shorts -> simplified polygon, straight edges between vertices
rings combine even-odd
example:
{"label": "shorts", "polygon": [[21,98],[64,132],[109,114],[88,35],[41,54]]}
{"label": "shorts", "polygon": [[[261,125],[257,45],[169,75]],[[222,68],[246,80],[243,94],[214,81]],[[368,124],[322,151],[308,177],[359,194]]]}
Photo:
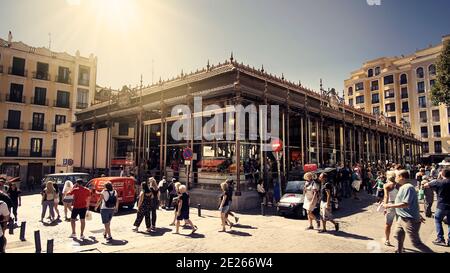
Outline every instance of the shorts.
{"label": "shorts", "polygon": [[225,213],[229,212],[230,208],[230,206],[228,205],[223,207],[222,206],[221,213]]}
{"label": "shorts", "polygon": [[384,196],[384,190],[382,189],[377,189],[377,197],[379,198],[383,198]]}
{"label": "shorts", "polygon": [[185,211],[181,211],[179,216],[177,216],[177,220],[189,220],[189,210]]}
{"label": "shorts", "polygon": [[320,215],[322,220],[327,221],[333,220],[331,207],[331,203],[328,209],[327,206],[327,202],[325,202],[321,201],[320,206]]}
{"label": "shorts", "polygon": [[84,220],[86,216],[87,210],[87,208],[74,208],[72,209],[71,218],[72,220],[76,220],[79,214],[80,217],[80,220]]}
{"label": "shorts", "polygon": [[396,214],[395,209],[390,208],[386,210],[388,211],[387,212],[385,216],[385,221],[387,225],[392,225],[396,217]]}
{"label": "shorts", "polygon": [[110,223],[114,214],[114,209],[101,209],[100,211],[102,222],[103,224],[107,224]]}

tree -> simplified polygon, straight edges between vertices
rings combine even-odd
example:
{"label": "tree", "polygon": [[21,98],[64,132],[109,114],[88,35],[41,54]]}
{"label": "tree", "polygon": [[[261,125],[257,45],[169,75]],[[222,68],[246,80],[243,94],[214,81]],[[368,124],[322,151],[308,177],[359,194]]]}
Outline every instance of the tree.
{"label": "tree", "polygon": [[444,42],[443,52],[438,59],[436,66],[437,73],[436,82],[431,91],[431,95],[432,101],[434,105],[438,105],[441,103],[445,104],[450,107],[450,41],[448,40]]}

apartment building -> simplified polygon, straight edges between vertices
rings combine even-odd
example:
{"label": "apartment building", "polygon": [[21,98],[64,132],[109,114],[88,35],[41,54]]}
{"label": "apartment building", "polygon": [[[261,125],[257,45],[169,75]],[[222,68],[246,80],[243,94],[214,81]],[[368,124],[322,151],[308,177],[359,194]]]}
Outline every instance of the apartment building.
{"label": "apartment building", "polygon": [[0,105],[1,109],[0,114],[0,174],[9,176],[20,177],[24,181],[32,175],[36,181],[40,179],[44,174],[54,172],[56,164],[63,164],[55,161],[57,142],[56,126],[73,121],[75,112],[87,108],[94,100],[96,88],[97,58],[92,55],[83,58],[78,51],[74,56],[64,53],[57,53],[43,47],[37,48],[25,44],[21,42],[14,42],[10,33],[8,40],[0,39]]}
{"label": "apartment building", "polygon": [[436,80],[436,62],[442,51],[444,43],[450,42],[450,35],[443,37],[441,44],[417,51],[411,55],[398,57],[384,57],[366,62],[361,68],[351,73],[350,78],[344,81],[345,87],[344,93],[346,103],[370,113],[383,115],[392,121],[400,125],[410,127],[412,132],[421,138],[423,144],[422,153],[425,160],[437,162],[450,155],[450,108],[443,105],[433,106],[431,99],[431,89]]}

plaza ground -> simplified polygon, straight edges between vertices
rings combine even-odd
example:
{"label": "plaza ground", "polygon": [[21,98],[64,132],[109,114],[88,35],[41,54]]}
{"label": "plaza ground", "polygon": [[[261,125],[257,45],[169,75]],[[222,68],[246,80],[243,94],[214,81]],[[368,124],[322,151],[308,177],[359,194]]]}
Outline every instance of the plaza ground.
{"label": "plaza ground", "polygon": [[[70,223],[65,221],[53,224],[44,224],[40,222],[41,204],[41,196],[37,194],[22,197],[22,205],[19,209],[19,221],[27,221],[26,242],[19,241],[19,228],[14,229],[14,235],[7,234],[8,243],[7,248],[7,253],[35,253],[34,231],[40,230],[43,252],[46,252],[46,244],[48,239],[54,239],[54,253],[112,253],[116,252],[139,253],[230,253],[234,252],[245,253],[393,253],[396,248],[384,246],[383,241],[384,234],[383,230],[384,222],[383,214],[376,211],[376,206],[372,197],[362,193],[360,201],[346,199],[341,204],[341,209],[334,214],[341,224],[340,231],[335,233],[331,224],[327,227],[331,232],[324,234],[320,234],[315,230],[306,232],[307,220],[282,217],[275,215],[274,211],[269,211],[269,215],[263,216],[256,210],[238,214],[240,218],[239,224],[230,231],[225,233],[217,232],[221,229],[219,211],[202,210],[200,218],[197,213],[197,208],[191,208],[190,214],[192,221],[200,228],[195,234],[190,235],[191,230],[180,228],[181,235],[173,234],[175,227],[169,225],[173,219],[174,211],[158,210],[157,231],[151,234],[144,233],[145,225],[143,221],[139,233],[132,232],[133,225],[136,215],[135,210],[122,210],[112,219],[112,233],[114,241],[108,245],[103,237],[103,228],[99,213],[93,213],[93,219],[86,222],[85,241],[74,240],[68,237],[71,233]],[[433,219],[427,218],[426,223],[421,227],[420,234],[423,241],[435,251],[441,253],[449,252],[450,248],[432,245],[435,235]],[[407,238],[405,247],[407,252],[415,252]],[[64,218],[62,205],[59,211]],[[79,220],[77,226],[77,234],[79,237]],[[396,240],[392,238],[391,242],[395,244]]]}

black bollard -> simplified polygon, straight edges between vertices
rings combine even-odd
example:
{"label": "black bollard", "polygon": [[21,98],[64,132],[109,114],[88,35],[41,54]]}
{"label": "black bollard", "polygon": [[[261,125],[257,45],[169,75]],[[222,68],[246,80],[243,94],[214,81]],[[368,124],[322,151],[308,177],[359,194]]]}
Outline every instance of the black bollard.
{"label": "black bollard", "polygon": [[35,245],[36,253],[41,253],[42,249],[41,248],[41,244],[40,231],[38,230],[34,232]]}
{"label": "black bollard", "polygon": [[266,208],[264,203],[261,203],[261,212],[262,216],[265,216],[266,214]]}
{"label": "black bollard", "polygon": [[201,204],[198,204],[198,216],[201,217]]}
{"label": "black bollard", "polygon": [[54,239],[49,239],[51,240],[47,240],[47,253],[53,253],[54,243]]}
{"label": "black bollard", "polygon": [[8,223],[9,233],[11,235],[15,234],[14,233],[14,222],[12,218],[10,218]]}
{"label": "black bollard", "polygon": [[22,222],[20,228],[20,240],[22,241],[26,241],[25,236],[26,226],[26,222]]}

